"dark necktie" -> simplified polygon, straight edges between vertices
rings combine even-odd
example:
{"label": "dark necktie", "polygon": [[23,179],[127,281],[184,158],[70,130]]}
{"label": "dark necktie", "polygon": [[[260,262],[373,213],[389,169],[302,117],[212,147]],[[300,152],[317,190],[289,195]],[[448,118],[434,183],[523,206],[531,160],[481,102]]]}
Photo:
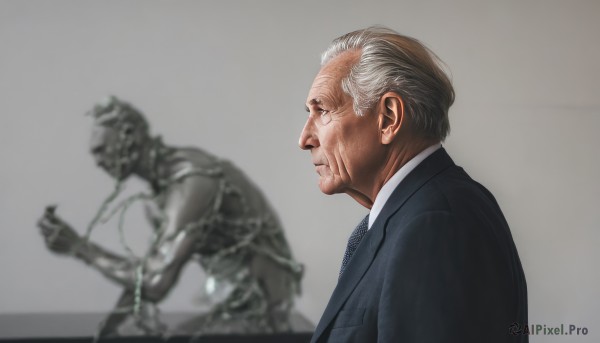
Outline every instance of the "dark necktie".
{"label": "dark necktie", "polygon": [[342,264],[339,275],[341,277],[347,265],[359,244],[362,239],[367,232],[368,228],[369,215],[367,215],[357,226],[354,230],[350,236],[345,253],[343,259]]}

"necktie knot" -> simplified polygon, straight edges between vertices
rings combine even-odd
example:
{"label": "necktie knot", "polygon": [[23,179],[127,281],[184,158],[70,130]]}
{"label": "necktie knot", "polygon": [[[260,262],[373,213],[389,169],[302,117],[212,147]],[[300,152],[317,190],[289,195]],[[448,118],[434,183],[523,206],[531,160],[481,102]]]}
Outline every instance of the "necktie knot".
{"label": "necktie knot", "polygon": [[359,244],[364,236],[368,232],[368,227],[369,215],[367,215],[357,226],[352,233],[349,238],[345,253],[343,259],[341,268],[339,276],[341,277],[347,265]]}

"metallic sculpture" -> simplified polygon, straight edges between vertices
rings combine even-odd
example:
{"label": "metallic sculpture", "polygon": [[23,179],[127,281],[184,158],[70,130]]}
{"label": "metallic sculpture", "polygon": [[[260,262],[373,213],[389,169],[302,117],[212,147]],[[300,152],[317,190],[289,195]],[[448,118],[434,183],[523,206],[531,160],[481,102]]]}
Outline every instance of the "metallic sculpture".
{"label": "metallic sculpture", "polygon": [[[163,299],[175,284],[184,265],[193,258],[197,258],[207,275],[205,288],[209,295],[219,290],[226,293],[221,302],[189,324],[201,333],[227,333],[284,332],[290,329],[289,317],[295,295],[299,293],[303,267],[293,259],[277,216],[259,189],[235,166],[200,149],[168,147],[157,137],[151,137],[147,123],[142,114],[130,105],[112,96],[103,103],[95,106],[90,113],[94,119],[91,150],[97,164],[118,181],[114,191],[103,204],[82,236],[55,213],[55,208],[50,205],[38,223],[48,248],[55,253],[72,256],[84,262],[124,288],[114,310],[102,325],[100,335],[115,335],[126,320],[134,318],[137,327],[150,334],[164,333],[165,327],[160,322],[155,305]],[[123,234],[123,217],[128,207],[135,201],[144,201],[148,218],[154,232],[152,244],[143,256],[136,256],[126,243]],[[120,215],[119,222],[122,243],[128,255],[118,255],[90,241],[89,237],[96,225],[106,221],[115,214]],[[123,183],[131,174],[147,181],[151,192],[132,195],[114,206]]]}

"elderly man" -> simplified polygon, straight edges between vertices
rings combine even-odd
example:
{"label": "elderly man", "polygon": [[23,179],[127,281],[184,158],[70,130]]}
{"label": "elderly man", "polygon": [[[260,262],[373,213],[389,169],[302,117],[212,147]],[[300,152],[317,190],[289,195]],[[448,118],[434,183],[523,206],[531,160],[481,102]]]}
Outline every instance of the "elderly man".
{"label": "elderly man", "polygon": [[510,324],[527,322],[526,284],[523,270],[507,223],[492,194],[455,165],[441,145],[449,131],[448,111],[454,99],[454,91],[436,56],[418,41],[384,28],[370,28],[349,33],[336,39],[322,55],[322,66],[311,87],[306,104],[309,116],[300,137],[300,148],[309,150],[319,178],[319,188],[325,194],[346,193],[371,211],[351,234],[342,263],[338,283],[312,338],[312,342],[525,342],[528,336],[509,335]]}

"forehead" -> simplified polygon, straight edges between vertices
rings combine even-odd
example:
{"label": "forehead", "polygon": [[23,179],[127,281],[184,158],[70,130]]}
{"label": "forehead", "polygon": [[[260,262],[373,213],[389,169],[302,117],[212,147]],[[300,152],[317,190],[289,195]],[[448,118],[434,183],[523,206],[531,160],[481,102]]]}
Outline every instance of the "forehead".
{"label": "forehead", "polygon": [[90,144],[92,148],[103,145],[116,137],[116,131],[112,128],[95,124],[97,125],[93,125],[91,135]]}
{"label": "forehead", "polygon": [[341,87],[341,79],[348,75],[350,69],[358,60],[360,56],[360,50],[354,50],[352,51],[347,51],[335,57],[321,68],[314,80],[308,95],[306,103],[308,106],[312,105],[316,105],[329,102],[336,102],[342,98],[344,94]]}

